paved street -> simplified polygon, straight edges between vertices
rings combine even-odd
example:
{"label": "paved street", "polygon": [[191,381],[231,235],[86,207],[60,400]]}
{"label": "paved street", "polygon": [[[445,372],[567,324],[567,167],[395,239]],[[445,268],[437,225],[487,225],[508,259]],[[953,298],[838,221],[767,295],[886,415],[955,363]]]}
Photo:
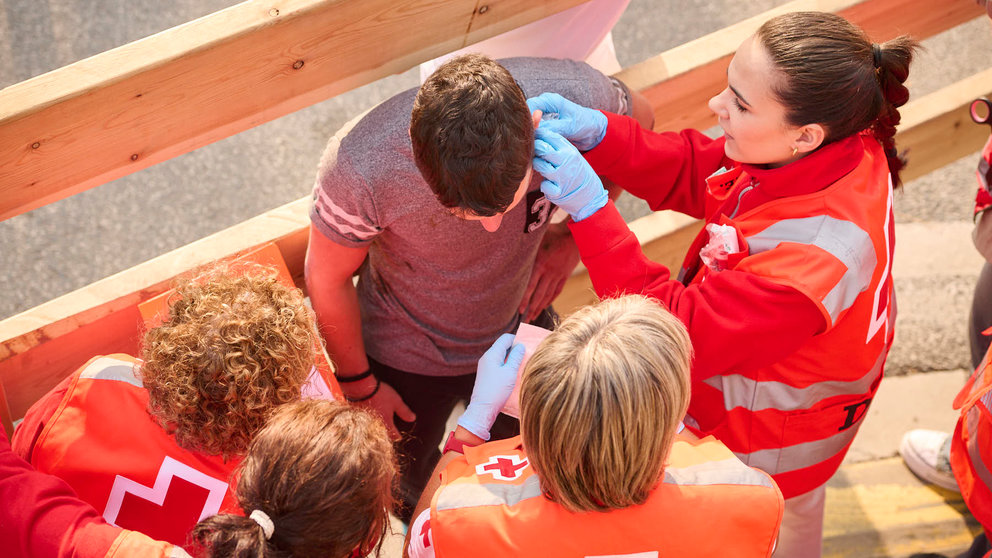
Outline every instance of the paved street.
{"label": "paved street", "polygon": [[[309,193],[318,158],[329,135],[352,116],[395,93],[418,84],[415,70],[391,77],[175,159],[0,224],[0,318],[7,317]],[[845,477],[867,479],[864,466],[896,471],[902,466],[892,458],[901,431],[918,426],[949,428],[954,423],[949,401],[969,367],[965,325],[973,286],[982,262],[971,246],[970,235],[976,154],[908,184],[896,195],[897,251],[894,270],[899,308],[895,342],[880,396],[832,493],[831,506],[862,496],[873,502],[890,496],[852,495]],[[231,5],[233,0],[130,0],[0,0],[0,88]],[[685,3],[674,0],[634,0],[613,32],[619,59],[625,66],[785,2],[781,0],[726,1]],[[992,31],[987,20],[979,19],[923,43],[926,47],[911,70],[911,94],[918,98],[988,66],[992,56]],[[899,556],[926,548],[926,537],[914,547],[905,545],[905,536],[886,548],[887,535],[872,531],[870,554]],[[646,207],[627,198],[621,207],[628,220],[646,214]],[[903,531],[916,520],[878,524],[878,530]],[[956,549],[962,539],[963,522],[947,546]],[[853,528],[838,522],[838,541]],[[846,538],[847,544],[865,544],[866,539]],[[833,555],[853,557],[841,548]]]}

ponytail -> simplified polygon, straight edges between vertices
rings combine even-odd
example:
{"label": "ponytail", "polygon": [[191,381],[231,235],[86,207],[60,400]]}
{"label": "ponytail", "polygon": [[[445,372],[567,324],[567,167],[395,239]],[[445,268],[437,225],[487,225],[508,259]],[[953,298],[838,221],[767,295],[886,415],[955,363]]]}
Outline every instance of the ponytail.
{"label": "ponytail", "polygon": [[266,539],[263,529],[258,523],[247,517],[229,514],[220,514],[208,518],[197,524],[192,533],[195,542],[205,549],[205,556],[212,558],[228,557],[237,558],[273,558],[287,555],[274,549]]}
{"label": "ponytail", "polygon": [[319,400],[304,400],[279,407],[253,441],[236,474],[236,493],[239,505],[249,516],[217,515],[201,521],[193,531],[194,538],[208,557],[265,558],[310,557],[344,558],[356,551],[363,557],[378,549],[389,528],[389,511],[394,505],[392,490],[397,467],[391,440],[381,420],[367,411],[338,402]]}
{"label": "ponytail", "polygon": [[822,146],[869,129],[885,151],[894,186],[900,186],[899,172],[905,164],[905,159],[897,153],[894,142],[895,127],[901,119],[898,108],[907,102],[910,94],[904,85],[914,53],[920,44],[907,36],[902,36],[880,45],[873,45],[862,30],[836,14],[820,12],[793,12],[772,18],[761,26],[755,36],[766,50],[773,64],[782,75],[782,79],[773,80],[773,92],[786,109],[786,120],[790,125],[799,126],[816,123],[822,125],[826,132]]}
{"label": "ponytail", "polygon": [[897,152],[894,139],[896,128],[902,118],[897,108],[904,105],[909,100],[909,91],[904,85],[909,73],[909,66],[918,43],[907,36],[901,36],[879,45],[872,45],[877,61],[875,65],[883,101],[878,117],[871,126],[872,133],[882,146],[886,155],[894,186],[898,187],[901,183],[899,173],[906,163],[905,153],[901,154]]}

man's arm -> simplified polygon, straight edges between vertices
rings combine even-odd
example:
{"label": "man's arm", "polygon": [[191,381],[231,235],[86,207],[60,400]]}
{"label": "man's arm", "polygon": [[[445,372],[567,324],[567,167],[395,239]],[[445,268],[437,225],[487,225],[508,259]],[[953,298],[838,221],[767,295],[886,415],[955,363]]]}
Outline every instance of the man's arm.
{"label": "man's arm", "polygon": [[[362,336],[360,315],[357,294],[352,278],[368,253],[368,247],[351,248],[335,243],[323,235],[315,226],[311,225],[305,264],[305,278],[311,303],[317,316],[318,326],[325,340],[328,352],[336,365],[336,375],[344,380],[362,373],[369,369]],[[342,389],[348,399],[361,399],[376,391],[372,397],[359,403],[379,414],[394,436],[399,436],[393,421],[394,413],[407,422],[412,421],[416,418],[393,388],[370,376],[355,382],[340,381]]]}

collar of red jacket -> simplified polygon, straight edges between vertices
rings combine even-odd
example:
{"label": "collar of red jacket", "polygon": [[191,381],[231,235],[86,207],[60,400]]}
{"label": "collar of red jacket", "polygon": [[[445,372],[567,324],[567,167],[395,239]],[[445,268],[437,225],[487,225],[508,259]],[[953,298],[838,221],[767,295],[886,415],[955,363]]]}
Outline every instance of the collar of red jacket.
{"label": "collar of red jacket", "polygon": [[833,142],[794,162],[778,168],[771,169],[749,164],[741,164],[743,170],[756,179],[764,193],[775,198],[808,194],[818,191],[832,184],[853,170],[861,161],[864,151],[861,134],[855,134],[846,138]]}

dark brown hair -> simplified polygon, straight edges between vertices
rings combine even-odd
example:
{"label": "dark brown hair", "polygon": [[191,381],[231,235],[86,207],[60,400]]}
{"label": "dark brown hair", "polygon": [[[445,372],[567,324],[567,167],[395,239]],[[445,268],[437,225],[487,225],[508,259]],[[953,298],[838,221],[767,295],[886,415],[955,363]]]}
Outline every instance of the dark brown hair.
{"label": "dark brown hair", "polygon": [[211,455],[243,455],[255,433],[263,426],[273,408],[300,399],[301,388],[312,368],[318,336],[312,311],[305,305],[301,290],[279,283],[275,269],[255,265],[238,268],[216,268],[195,279],[187,279],[178,285],[166,322],[147,331],[142,348],[139,373],[149,394],[149,412],[180,446]]}
{"label": "dark brown hair", "polygon": [[443,206],[467,210],[479,216],[490,216],[506,211],[525,176],[533,157],[534,128],[523,92],[506,69],[484,55],[469,54],[454,58],[437,69],[421,87],[416,97],[411,116],[410,133],[414,157],[418,168]]}
{"label": "dark brown hair", "polygon": [[258,433],[237,473],[237,499],[245,514],[261,509],[275,525],[271,538],[266,540],[262,527],[249,517],[226,514],[213,516],[200,522],[193,531],[193,537],[208,556],[245,558],[306,557],[344,558],[357,549],[363,557],[379,547],[389,525],[388,509],[392,507],[392,485],[397,469],[392,445],[382,422],[367,411],[338,402],[319,400],[306,400],[280,407],[264,428]]}
{"label": "dark brown hair", "polygon": [[814,123],[824,125],[826,134],[823,145],[869,129],[883,146],[895,186],[900,185],[899,172],[906,162],[896,151],[894,141],[895,127],[900,121],[899,107],[907,102],[910,94],[904,85],[914,53],[920,44],[905,35],[875,46],[862,30],[838,15],[820,12],[794,12],[778,16],[764,23],[755,35],[785,79],[773,83],[773,91],[786,109],[786,118],[791,125],[798,126]]}

